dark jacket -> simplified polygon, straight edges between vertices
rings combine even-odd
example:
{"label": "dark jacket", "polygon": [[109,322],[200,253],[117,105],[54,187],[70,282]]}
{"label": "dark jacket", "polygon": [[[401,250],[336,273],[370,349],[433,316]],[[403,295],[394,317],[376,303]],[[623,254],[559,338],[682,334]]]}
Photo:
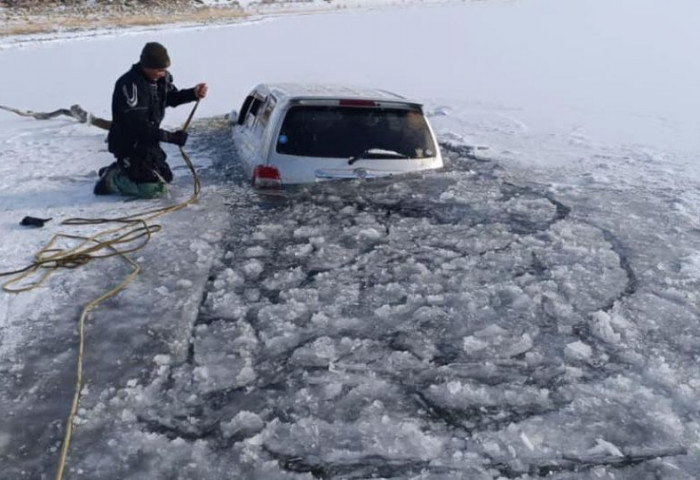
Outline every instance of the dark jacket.
{"label": "dark jacket", "polygon": [[138,183],[159,181],[159,176],[169,183],[172,179],[172,174],[166,162],[166,154],[160,147],[159,142],[164,140],[167,133],[159,128],[164,116],[166,107],[172,107],[197,100],[193,89],[178,90],[173,84],[170,73],[155,82],[151,82],[144,74],[140,64],[134,64],[131,69],[117,80],[112,97],[112,122],[108,137],[108,149],[114,155],[131,180]]}

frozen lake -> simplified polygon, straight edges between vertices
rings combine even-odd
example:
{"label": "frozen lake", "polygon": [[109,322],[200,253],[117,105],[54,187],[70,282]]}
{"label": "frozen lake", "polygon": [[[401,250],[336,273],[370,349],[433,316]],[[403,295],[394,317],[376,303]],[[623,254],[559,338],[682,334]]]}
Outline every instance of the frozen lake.
{"label": "frozen lake", "polygon": [[[654,37],[675,54],[662,58],[631,55],[647,38],[643,26],[656,19],[657,32],[671,30],[671,13],[696,8],[680,0],[655,12],[648,0],[636,12],[641,21],[621,34],[630,3],[570,2],[570,10],[551,0],[532,0],[299,15],[219,28],[185,29],[5,46],[0,51],[0,69],[8,74],[0,103],[46,111],[78,103],[105,117],[111,87],[145,40],[158,35],[181,60],[174,69],[180,87],[206,78],[213,91],[194,123],[188,148],[205,185],[200,203],[160,220],[164,228],[136,258],[144,270],[129,288],[93,312],[88,323],[84,386],[66,478],[103,479],[531,479],[693,479],[700,473],[700,298],[700,185],[691,111],[696,100],[684,86],[697,60],[682,60],[680,38],[695,39],[690,20],[680,20],[674,35]],[[235,107],[255,82],[280,79],[347,81],[384,87],[424,99],[447,161],[441,171],[384,180],[318,184],[271,197],[254,192],[237,167],[224,114]],[[115,258],[54,276],[46,287],[19,295],[0,294],[0,479],[53,478],[74,385],[78,316],[83,305],[121,281],[129,269]],[[168,203],[92,197],[96,169],[110,162],[101,131],[64,119],[41,123],[0,112],[1,271],[19,267],[61,227],[61,218],[117,216]],[[258,68],[215,67],[194,45],[242,44],[250,36],[271,40],[261,48],[272,60]],[[584,63],[600,75],[610,60],[617,76],[605,85],[580,76],[580,59],[566,53],[577,44],[584,47]],[[618,97],[614,92],[646,67],[667,94],[661,102],[642,81]],[[192,183],[175,150],[168,151],[176,173],[173,199],[186,198]],[[101,52],[114,57],[87,82],[76,82],[86,68],[78,59]],[[55,218],[43,229],[27,230],[16,224],[25,214]],[[404,35],[405,27],[439,30],[426,46]],[[69,58],[48,83],[37,67]],[[439,62],[416,70],[413,60],[434,54]],[[261,52],[239,48],[239,67]],[[407,43],[417,51],[390,57],[381,57]],[[585,36],[581,17],[595,24],[597,35]],[[347,34],[367,28],[371,34],[347,43]],[[184,107],[167,118],[174,126],[189,112]],[[562,66],[547,76],[542,73],[552,57]],[[506,24],[513,35],[487,35]],[[680,75],[661,76],[663,63]],[[321,74],[311,66],[322,61],[328,68]]]}

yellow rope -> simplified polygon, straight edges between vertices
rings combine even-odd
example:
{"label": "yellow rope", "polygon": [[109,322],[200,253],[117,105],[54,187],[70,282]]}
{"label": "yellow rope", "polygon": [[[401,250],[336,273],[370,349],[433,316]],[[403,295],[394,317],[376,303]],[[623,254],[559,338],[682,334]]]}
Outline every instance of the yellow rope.
{"label": "yellow rope", "polygon": [[[180,146],[179,151],[192,174],[194,182],[193,194],[186,200],[178,204],[117,218],[73,218],[63,221],[61,225],[71,225],[75,226],[117,223],[121,226],[99,232],[89,237],[64,234],[56,234],[35,256],[35,261],[27,267],[14,271],[0,273],[0,276],[11,276],[11,279],[3,284],[3,290],[14,293],[24,292],[42,286],[54,272],[61,268],[73,269],[84,265],[97,258],[108,258],[118,256],[130,265],[132,270],[119,285],[93,300],[83,308],[79,321],[79,342],[75,391],[68,418],[56,478],[62,480],[72,437],[75,419],[80,401],[83,382],[85,339],[85,327],[87,314],[103,302],[125,289],[135,278],[140,271],[140,265],[127,255],[145,247],[153,234],[161,230],[161,225],[151,225],[147,222],[182,209],[198,200],[201,189],[201,184],[188,154]],[[78,245],[68,249],[54,247],[60,239],[79,240]],[[187,130],[199,104],[198,99],[182,129]],[[137,241],[135,246],[127,247]],[[39,276],[32,280],[28,280],[34,276]],[[104,249],[108,252],[100,254]]]}
{"label": "yellow rope", "polygon": [[68,419],[59,461],[59,465],[56,476],[56,480],[62,480],[72,437],[75,419],[80,401],[83,382],[83,361],[85,341],[85,326],[87,314],[101,303],[115,295],[125,288],[137,276],[140,271],[140,266],[127,256],[122,256],[126,261],[130,263],[133,268],[131,271],[120,285],[87,304],[82,311],[79,322],[79,345],[75,391]]}

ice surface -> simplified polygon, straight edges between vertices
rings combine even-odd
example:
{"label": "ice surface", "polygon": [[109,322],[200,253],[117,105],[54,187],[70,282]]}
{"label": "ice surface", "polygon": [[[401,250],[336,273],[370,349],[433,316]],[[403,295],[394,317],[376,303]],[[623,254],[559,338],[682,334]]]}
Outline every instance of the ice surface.
{"label": "ice surface", "polygon": [[[688,82],[697,77],[695,3],[685,0],[659,6],[652,2],[493,2],[296,16],[215,29],[158,31],[172,53],[179,87],[206,79],[213,89],[195,122],[188,148],[206,184],[200,203],[163,220],[164,229],[138,257],[144,271],[128,289],[89,315],[85,388],[69,462],[70,478],[219,479],[403,478],[407,479],[590,478],[695,478],[700,470],[699,276],[697,110]],[[447,161],[445,170],[378,181],[312,185],[272,198],[253,192],[237,168],[223,114],[235,107],[254,83],[282,76],[297,82],[313,80],[370,84],[424,99]],[[24,295],[0,295],[0,412],[0,458],[6,478],[50,478],[54,470],[74,378],[76,320],[80,307],[122,278],[127,268],[116,260],[55,276],[47,286]],[[61,228],[57,220],[72,216],[118,216],[153,204],[92,196],[95,170],[111,161],[101,133],[69,121],[37,122],[0,113],[1,269],[16,268]],[[40,110],[77,102],[105,117],[113,82],[152,34],[2,47],[3,103]],[[256,48],[235,49],[236,62],[215,62],[194,45],[249,45],[256,38]],[[26,214],[55,217],[44,229],[26,230],[16,224]],[[112,59],[85,81],[85,58],[98,52]],[[177,167],[173,195],[184,196],[191,187],[185,170]],[[167,126],[175,126],[188,112],[169,112]],[[310,41],[298,31],[312,31],[324,42]],[[168,149],[172,165],[182,167],[176,150]],[[629,460],[630,452],[645,452],[641,462]],[[677,444],[687,447],[687,456],[673,453]],[[35,71],[51,68],[51,82]]]}

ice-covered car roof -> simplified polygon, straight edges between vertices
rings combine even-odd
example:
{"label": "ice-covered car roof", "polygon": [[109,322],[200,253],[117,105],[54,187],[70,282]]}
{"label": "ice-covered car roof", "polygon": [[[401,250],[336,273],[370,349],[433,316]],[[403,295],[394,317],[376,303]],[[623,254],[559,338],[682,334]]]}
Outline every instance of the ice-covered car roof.
{"label": "ice-covered car roof", "polygon": [[260,84],[255,90],[261,93],[270,93],[274,95],[278,101],[308,99],[339,98],[352,100],[353,99],[372,100],[380,102],[385,101],[411,103],[409,104],[420,106],[420,104],[397,94],[384,90],[372,88],[333,84],[286,83],[271,83],[269,84]]}

